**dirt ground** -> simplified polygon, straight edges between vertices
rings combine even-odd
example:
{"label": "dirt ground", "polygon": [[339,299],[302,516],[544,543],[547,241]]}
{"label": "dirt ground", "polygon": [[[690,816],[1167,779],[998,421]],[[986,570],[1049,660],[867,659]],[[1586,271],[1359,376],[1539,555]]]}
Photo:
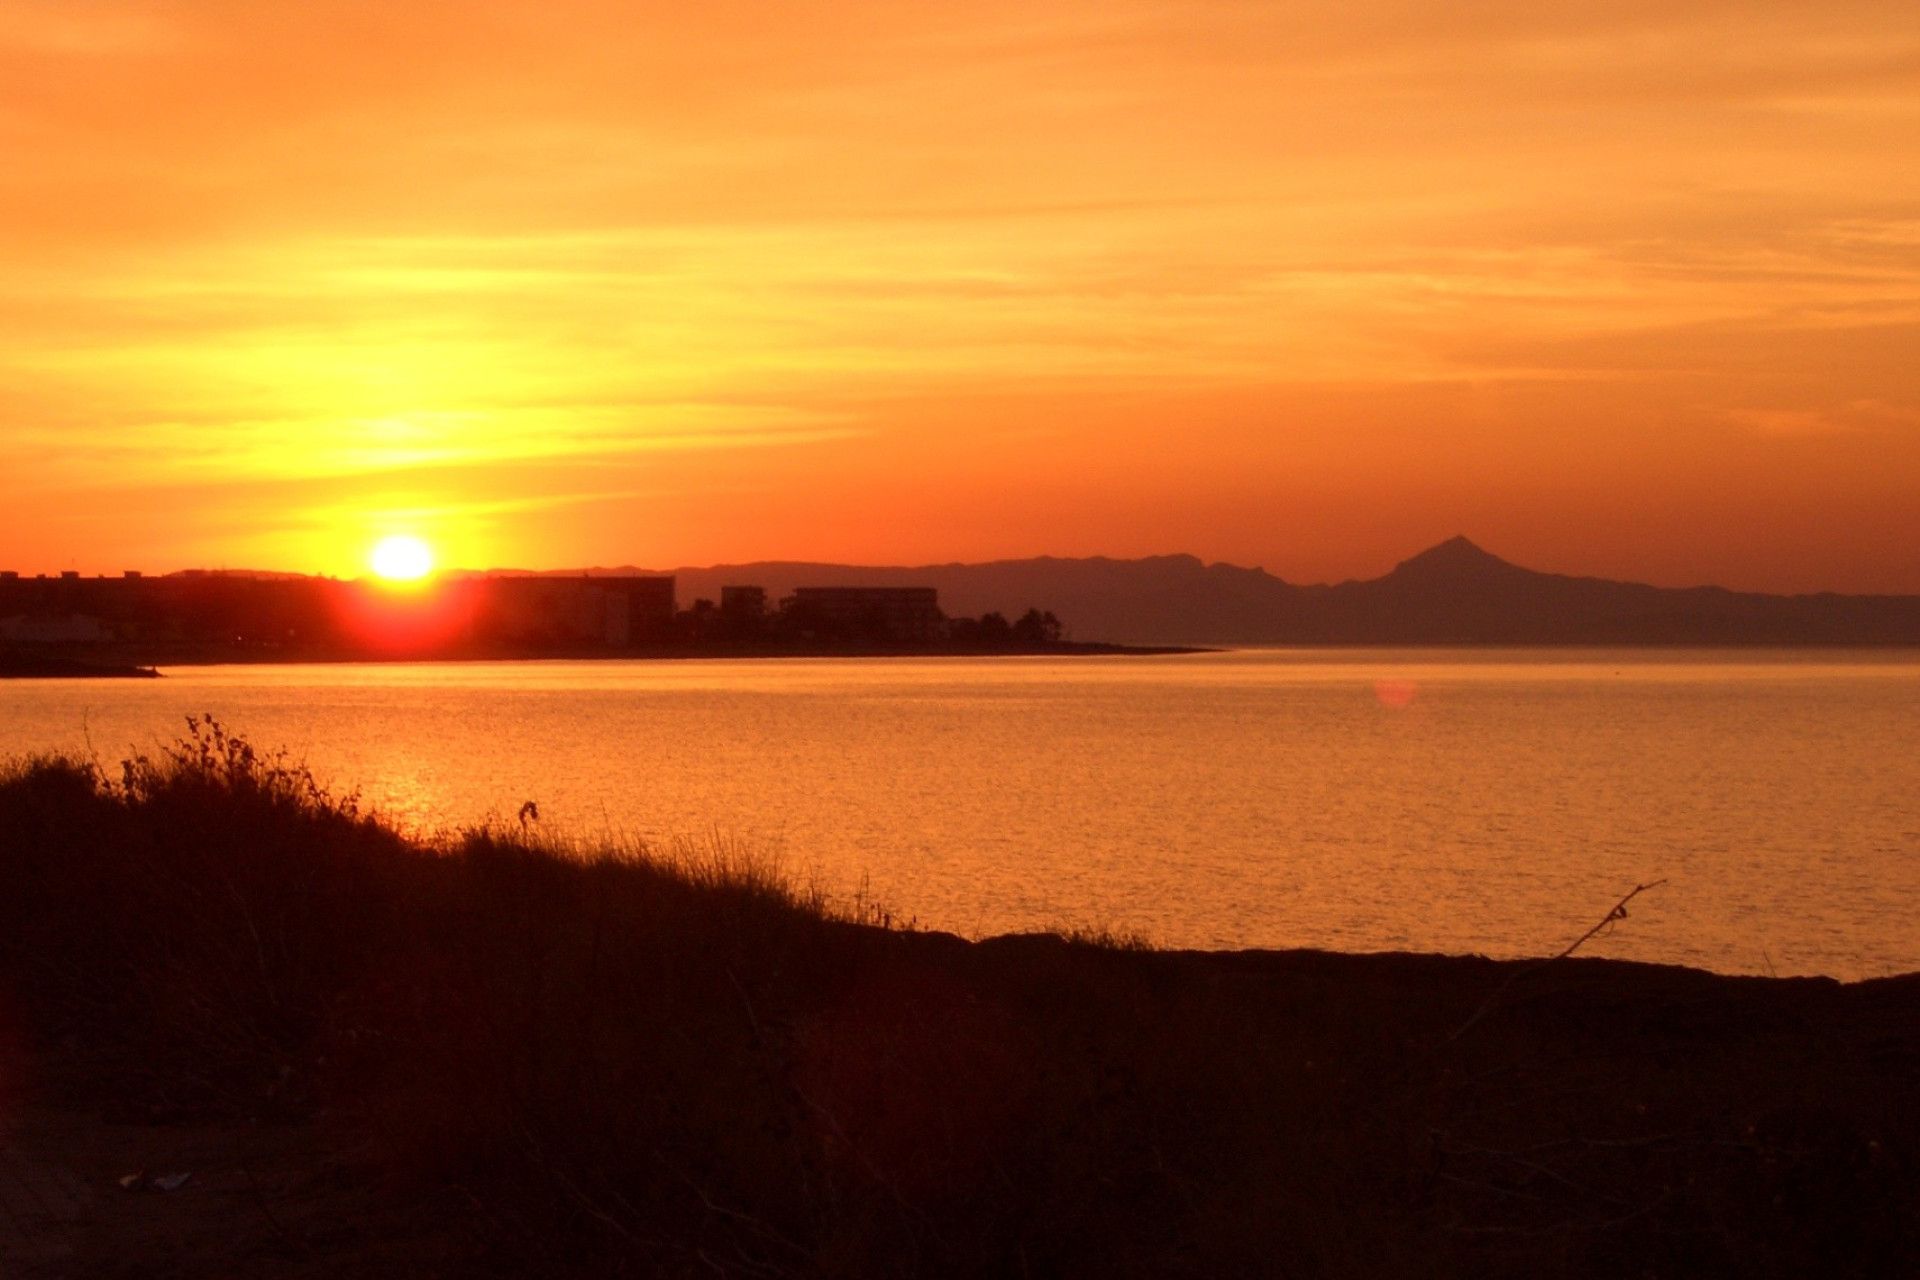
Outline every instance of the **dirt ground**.
{"label": "dirt ground", "polygon": [[16,1054],[0,1068],[8,1084],[0,1087],[0,1278],[42,1280],[233,1276],[288,1277],[415,1274],[434,1276],[461,1243],[411,1220],[407,1198],[381,1193],[348,1151],[331,1148],[325,1126],[194,1120],[112,1119],[47,1099],[59,1090],[31,1086],[28,1061]]}

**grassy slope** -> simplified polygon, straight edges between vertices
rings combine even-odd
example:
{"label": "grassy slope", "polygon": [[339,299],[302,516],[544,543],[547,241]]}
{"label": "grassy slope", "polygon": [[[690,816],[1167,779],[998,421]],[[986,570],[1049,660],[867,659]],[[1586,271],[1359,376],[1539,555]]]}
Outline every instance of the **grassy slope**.
{"label": "grassy slope", "polygon": [[[480,1274],[1519,1276],[1913,1274],[1920,1259],[1920,978],[1861,984],[1743,979],[1591,960],[1556,963],[1506,985],[1495,1009],[1454,1037],[1516,966],[1443,957],[1158,953],[1039,936],[972,943],[841,919],[749,861],[556,850],[517,832],[474,832],[426,849],[317,789],[303,773],[205,727],[171,757],[130,763],[115,779],[69,761],[21,762],[0,783],[0,1004],[58,1075],[65,1102],[176,1125],[194,1117],[273,1118],[311,1132],[351,1183],[409,1207],[378,1230],[433,1241],[439,1270]],[[283,1232],[272,1248],[282,1274],[322,1273],[338,1240]],[[419,1274],[421,1252],[354,1246],[357,1274]]]}

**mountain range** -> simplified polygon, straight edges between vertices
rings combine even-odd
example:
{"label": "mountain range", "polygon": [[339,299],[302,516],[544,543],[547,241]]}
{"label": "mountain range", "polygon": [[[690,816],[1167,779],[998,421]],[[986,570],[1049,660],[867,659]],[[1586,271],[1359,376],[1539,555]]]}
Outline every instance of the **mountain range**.
{"label": "mountain range", "polygon": [[1149,644],[1920,645],[1920,596],[1770,595],[1709,586],[1679,589],[1534,571],[1508,562],[1457,536],[1405,560],[1381,578],[1327,585],[1294,585],[1257,568],[1207,563],[1187,554],[1130,559],[1044,557],[973,564],[879,567],[777,561],[653,571],[628,567],[590,570],[593,574],[673,573],[682,607],[699,598],[718,599],[722,585],[760,585],[775,599],[801,585],[935,586],[950,616],[999,611],[1012,617],[1033,606],[1057,614],[1075,639]]}

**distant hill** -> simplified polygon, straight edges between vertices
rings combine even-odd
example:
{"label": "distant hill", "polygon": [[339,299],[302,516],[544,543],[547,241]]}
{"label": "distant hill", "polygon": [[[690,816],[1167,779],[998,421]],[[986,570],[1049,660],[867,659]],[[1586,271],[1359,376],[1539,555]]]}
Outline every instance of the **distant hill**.
{"label": "distant hill", "polygon": [[1456,644],[1783,645],[1920,645],[1920,596],[1768,595],[1708,587],[1679,589],[1539,572],[1507,563],[1461,536],[1414,555],[1380,578],[1329,585],[1294,585],[1258,569],[1206,563],[1188,554],[1129,560],[1052,558],[910,567],[868,567],[798,562],[769,562],[667,570],[595,569],[592,574],[673,573],[683,608],[696,598],[718,599],[721,585],[761,585],[775,598],[799,586],[856,584],[936,586],[948,614],[975,615],[995,609],[1012,617],[1032,606],[1056,613],[1076,639],[1152,644]]}

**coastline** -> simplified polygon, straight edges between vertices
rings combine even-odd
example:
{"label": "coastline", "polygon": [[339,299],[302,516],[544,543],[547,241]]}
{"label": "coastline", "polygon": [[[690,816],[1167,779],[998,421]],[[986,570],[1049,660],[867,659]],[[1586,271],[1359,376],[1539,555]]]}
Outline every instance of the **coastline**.
{"label": "coastline", "polygon": [[601,647],[567,646],[462,649],[435,651],[381,651],[225,649],[202,645],[167,647],[116,645],[54,648],[45,653],[0,657],[0,677],[82,676],[151,678],[160,674],[159,668],[239,665],[441,663],[551,661],[730,660],[819,658],[1173,656],[1222,652],[1218,648],[1172,645],[1136,645],[1101,642],[1058,641],[1040,644],[991,647],[955,645],[685,644],[648,646],[614,650]]}
{"label": "coastline", "polygon": [[157,647],[149,645],[35,646],[35,652],[0,654],[0,678],[153,678],[165,675],[162,668],[227,666],[441,664],[568,661],[591,662],[716,660],[971,657],[1184,656],[1271,650],[1310,654],[1426,652],[1471,655],[1517,651],[1555,653],[1712,655],[1855,654],[1871,659],[1920,658],[1920,645],[1905,643],[1844,642],[1812,644],[1757,640],[1686,643],[1592,643],[1584,641],[1529,643],[1466,641],[1420,642],[1341,642],[1172,644],[1075,641],[995,648],[952,645],[658,645],[612,650],[603,647],[563,646],[414,651],[274,649],[226,649],[203,645]]}
{"label": "coastline", "polygon": [[161,677],[155,665],[104,663],[67,657],[7,654],[0,656],[0,679],[152,679]]}

